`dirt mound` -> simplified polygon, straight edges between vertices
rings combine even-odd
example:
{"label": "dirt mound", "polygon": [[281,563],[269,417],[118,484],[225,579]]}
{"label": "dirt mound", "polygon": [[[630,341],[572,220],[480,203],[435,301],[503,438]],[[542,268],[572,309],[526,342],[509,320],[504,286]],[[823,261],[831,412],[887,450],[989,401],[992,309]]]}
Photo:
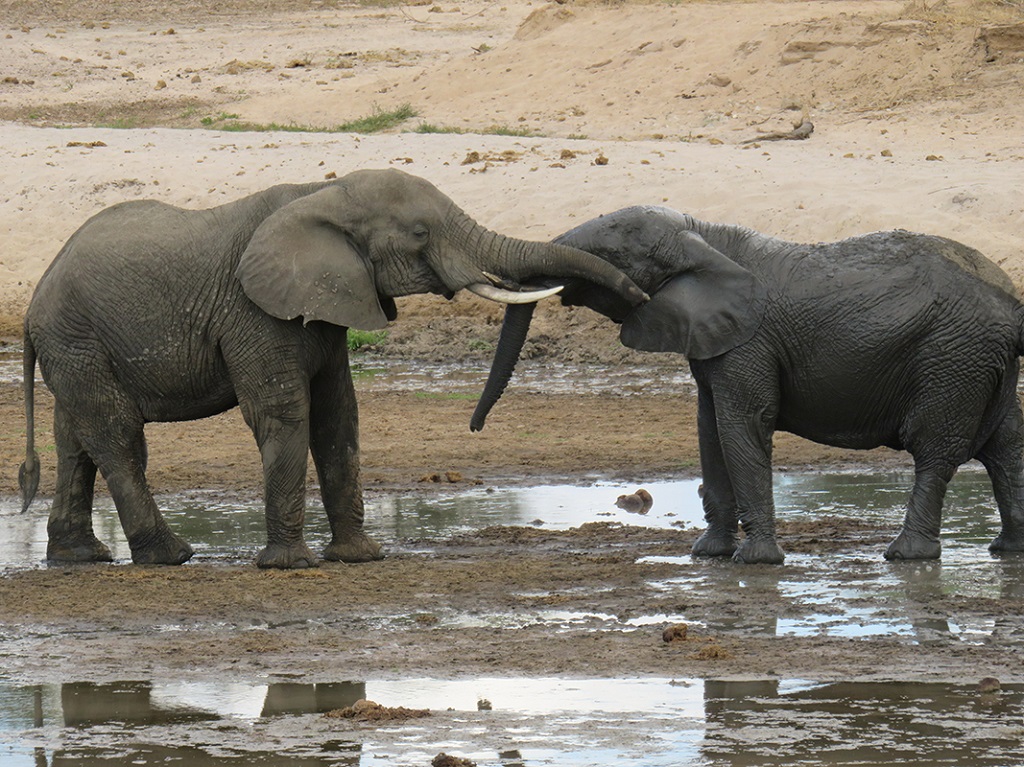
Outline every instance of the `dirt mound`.
{"label": "dirt mound", "polygon": [[413,103],[427,122],[477,130],[495,125],[547,135],[637,139],[646,137],[711,138],[732,142],[814,115],[820,119],[858,117],[927,107],[928,102],[955,101],[971,113],[1001,102],[1020,103],[1019,26],[986,26],[984,17],[937,17],[922,6],[851,2],[839,14],[820,3],[743,4],[731,8],[728,31],[722,30],[723,14],[719,5],[632,5],[627,8],[592,5],[547,5],[529,14],[510,39],[418,71],[396,72],[383,90],[379,85],[357,88],[351,96],[387,104]]}

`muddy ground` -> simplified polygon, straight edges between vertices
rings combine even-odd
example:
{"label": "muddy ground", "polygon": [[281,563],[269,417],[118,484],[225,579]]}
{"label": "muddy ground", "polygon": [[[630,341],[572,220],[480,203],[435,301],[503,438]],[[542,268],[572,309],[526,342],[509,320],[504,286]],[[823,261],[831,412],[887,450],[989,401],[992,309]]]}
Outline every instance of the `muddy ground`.
{"label": "muddy ground", "polygon": [[[728,563],[638,561],[645,557],[685,555],[699,531],[609,526],[596,522],[564,533],[528,528],[493,528],[447,540],[389,541],[389,556],[382,562],[360,565],[325,564],[311,572],[261,572],[249,563],[198,560],[178,569],[129,565],[37,568],[7,572],[0,580],[5,673],[25,681],[213,676],[249,678],[277,674],[312,681],[346,678],[515,674],[522,675],[714,677],[736,675],[837,679],[1020,679],[1015,632],[994,634],[985,644],[967,643],[954,636],[925,646],[905,637],[793,637],[713,627],[771,622],[792,612],[792,599],[777,588],[779,577],[799,578],[800,566],[738,568]],[[370,496],[412,492],[425,496],[484,486],[614,478],[626,484],[698,475],[693,395],[646,396],[509,394],[483,433],[470,435],[467,426],[472,400],[398,392],[364,392],[360,393],[366,492]],[[259,492],[258,452],[236,411],[201,423],[154,425],[150,432],[152,486],[162,492],[211,487],[246,499]],[[842,576],[857,584],[878,571],[882,549],[894,532],[847,519],[783,524],[779,534],[787,552],[835,559]],[[693,623],[687,641],[665,644],[659,622],[641,629],[611,630],[543,624],[513,628],[461,626],[439,618],[452,615],[509,615],[549,607],[572,612],[620,616],[681,615]],[[914,623],[941,616],[956,624],[1018,623],[1024,600],[1018,592],[983,598],[924,588],[886,608]],[[887,451],[845,452],[778,435],[777,464],[792,469],[907,468],[906,457]],[[19,421],[20,388],[9,384],[0,388],[0,417],[9,424]],[[53,453],[44,440],[43,498],[28,513],[43,516],[53,481]],[[723,587],[663,590],[657,582],[691,576]],[[2,461],[12,468],[20,459],[16,439],[3,442]],[[423,480],[449,471],[462,475],[456,485]],[[50,403],[42,392],[40,432],[47,434]],[[15,493],[12,470],[5,477],[4,492]],[[752,579],[765,587],[742,588],[739,582]],[[903,565],[911,581],[915,565]]]}
{"label": "muddy ground", "polygon": [[[933,679],[971,682],[985,676],[1020,682],[1019,644],[1024,598],[1019,591],[916,589],[874,594],[872,606],[912,622],[1002,626],[983,641],[967,642],[952,634],[925,643],[905,636],[784,636],[743,628],[788,615],[793,602],[776,584],[803,565],[741,568],[718,562],[643,561],[649,555],[684,555],[699,532],[590,524],[564,533],[528,528],[493,528],[447,540],[389,541],[386,560],[360,565],[327,564],[305,572],[264,572],[245,562],[198,560],[179,568],[140,567],[129,564],[11,569],[0,575],[0,660],[5,678],[22,683],[143,679],[285,679],[310,682],[431,676],[515,675],[717,677],[735,676],[817,679]],[[425,497],[466,487],[614,478],[628,484],[699,474],[693,392],[652,395],[527,393],[512,387],[481,434],[469,434],[472,399],[441,393],[360,390],[364,484],[368,495],[417,492]],[[249,499],[260,492],[258,453],[237,411],[194,424],[154,424],[149,430],[151,486],[161,493],[204,487]],[[381,354],[432,361],[483,360],[497,333],[499,313],[431,299],[409,299]],[[879,566],[882,550],[896,530],[825,519],[780,526],[783,549],[836,562],[837,577],[860,583],[881,571],[913,581],[917,565]],[[617,345],[614,329],[585,312],[566,312],[554,305],[544,309],[528,351],[538,361],[622,367],[640,359]],[[681,615],[693,624],[686,640],[664,643],[661,624],[628,629],[550,624],[476,627],[443,619],[450,615],[511,615],[541,606],[614,616]],[[774,457],[779,468],[822,470],[857,466],[880,470],[909,467],[907,457],[887,451],[838,451],[779,434]],[[119,14],[146,44],[171,37],[155,4],[53,3],[54,19],[71,30]],[[14,496],[24,437],[21,387],[10,382],[1,385],[0,492]],[[44,462],[39,499],[28,514],[45,515],[53,484],[52,401],[41,385],[37,389],[37,430]],[[38,110],[18,99],[4,107],[7,120],[99,122],[95,111],[50,100]],[[5,2],[15,38],[46,22],[33,3]],[[218,21],[259,8],[302,14],[308,3],[219,3]],[[17,348],[17,306],[28,290],[18,281],[6,326],[12,350]],[[182,3],[178,19],[214,26],[199,4]],[[126,99],[126,110],[158,126],[164,114]],[[711,587],[657,588],[656,583],[690,576]],[[203,110],[233,108],[215,88],[204,96]],[[990,563],[1012,582],[1018,565],[1010,559]],[[454,485],[421,480],[448,472],[462,476]],[[38,45],[53,49],[65,33],[56,30]],[[891,118],[894,135],[908,125],[904,114]],[[656,363],[668,370],[683,363],[661,356]],[[849,19],[839,11],[831,22],[838,31]],[[824,118],[845,125],[836,105]],[[364,14],[373,24],[394,9]],[[973,120],[992,117],[979,108]],[[469,327],[475,343],[464,344]]]}

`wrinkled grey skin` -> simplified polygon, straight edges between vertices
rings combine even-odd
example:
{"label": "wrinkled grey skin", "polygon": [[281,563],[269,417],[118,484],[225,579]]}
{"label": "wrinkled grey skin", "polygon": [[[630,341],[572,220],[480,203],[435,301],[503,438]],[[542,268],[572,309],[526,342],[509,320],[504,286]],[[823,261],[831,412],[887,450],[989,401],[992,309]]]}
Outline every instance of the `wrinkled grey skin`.
{"label": "wrinkled grey skin", "polygon": [[[887,446],[912,453],[916,475],[903,527],[884,555],[889,559],[939,558],[941,510],[946,486],[960,465],[976,457],[991,475],[1002,524],[1001,534],[989,545],[992,552],[1024,551],[1024,476],[1022,472],[1022,415],[1016,391],[1024,311],[1013,285],[1002,271],[976,251],[947,239],[897,230],[816,245],[789,243],[744,228],[710,224],[664,208],[632,207],[593,220],[554,240],[594,253],[621,269],[652,297],[635,310],[607,291],[584,280],[570,282],[562,294],[564,304],[588,306],[621,323],[620,341],[632,348],[685,354],[698,387],[698,423],[707,528],[692,550],[698,556],[731,556],[739,562],[782,563],[784,554],[776,542],[771,478],[772,434],[779,429],[831,446],[861,449]],[[528,328],[533,305],[508,308],[490,379],[470,426],[477,431],[508,381]],[[747,533],[740,543],[737,525]]]}
{"label": "wrinkled grey skin", "polygon": [[323,557],[355,563],[382,557],[380,546],[363,533],[363,504],[359,473],[357,413],[346,344],[346,328],[377,329],[396,316],[394,296],[428,292],[449,296],[470,284],[487,282],[483,270],[517,283],[524,275],[590,276],[632,302],[644,297],[623,275],[593,256],[564,247],[509,239],[483,229],[427,181],[394,170],[361,171],[328,183],[277,186],[227,205],[207,210],[184,210],[154,201],[131,202],[109,208],[89,220],[70,239],[38,283],[25,320],[25,377],[29,443],[19,478],[26,510],[38,486],[39,466],[33,443],[33,381],[35,360],[55,398],[56,492],[48,524],[48,560],[110,561],[110,550],[94,536],[91,514],[97,468],[106,479],[136,563],[179,564],[191,558],[192,548],[168,528],[147,487],[144,423],[204,418],[239,405],[262,453],[268,545],[256,557],[260,567],[295,568],[317,563],[303,539],[307,454],[311,450],[333,536]]}

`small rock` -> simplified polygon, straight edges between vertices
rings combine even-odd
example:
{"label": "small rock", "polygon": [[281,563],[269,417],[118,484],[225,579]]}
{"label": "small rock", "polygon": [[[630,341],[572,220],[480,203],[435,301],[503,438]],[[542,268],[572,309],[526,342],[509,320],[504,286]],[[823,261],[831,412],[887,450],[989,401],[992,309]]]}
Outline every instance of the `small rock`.
{"label": "small rock", "polygon": [[592,164],[599,166],[603,166],[608,165],[609,159],[601,153],[595,159]]}
{"label": "small rock", "polygon": [[468,759],[449,755],[441,751],[431,762],[432,767],[476,767],[476,763]]}
{"label": "small rock", "polygon": [[993,677],[985,677],[978,682],[978,692],[987,693],[997,692],[1001,690],[1001,685],[999,680]]}
{"label": "small rock", "polygon": [[630,513],[645,514],[653,507],[653,498],[649,492],[642,488],[640,488],[632,494],[618,496],[615,505],[620,508]]}
{"label": "small rock", "polygon": [[664,642],[669,643],[676,641],[683,641],[687,638],[688,626],[684,623],[670,624],[664,629],[662,637]]}
{"label": "small rock", "polygon": [[480,698],[477,703],[477,709],[480,711],[488,711],[492,710],[492,702],[485,698]]}

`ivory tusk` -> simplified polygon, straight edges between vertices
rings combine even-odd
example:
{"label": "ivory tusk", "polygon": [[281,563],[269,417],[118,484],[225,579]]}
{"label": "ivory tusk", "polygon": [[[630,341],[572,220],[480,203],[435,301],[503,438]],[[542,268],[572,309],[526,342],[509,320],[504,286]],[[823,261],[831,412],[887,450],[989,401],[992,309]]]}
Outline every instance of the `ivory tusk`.
{"label": "ivory tusk", "polygon": [[521,292],[507,290],[483,283],[474,283],[466,286],[468,290],[484,298],[501,303],[512,304],[520,304],[533,303],[556,294],[562,290],[565,286],[558,286],[553,288]]}

